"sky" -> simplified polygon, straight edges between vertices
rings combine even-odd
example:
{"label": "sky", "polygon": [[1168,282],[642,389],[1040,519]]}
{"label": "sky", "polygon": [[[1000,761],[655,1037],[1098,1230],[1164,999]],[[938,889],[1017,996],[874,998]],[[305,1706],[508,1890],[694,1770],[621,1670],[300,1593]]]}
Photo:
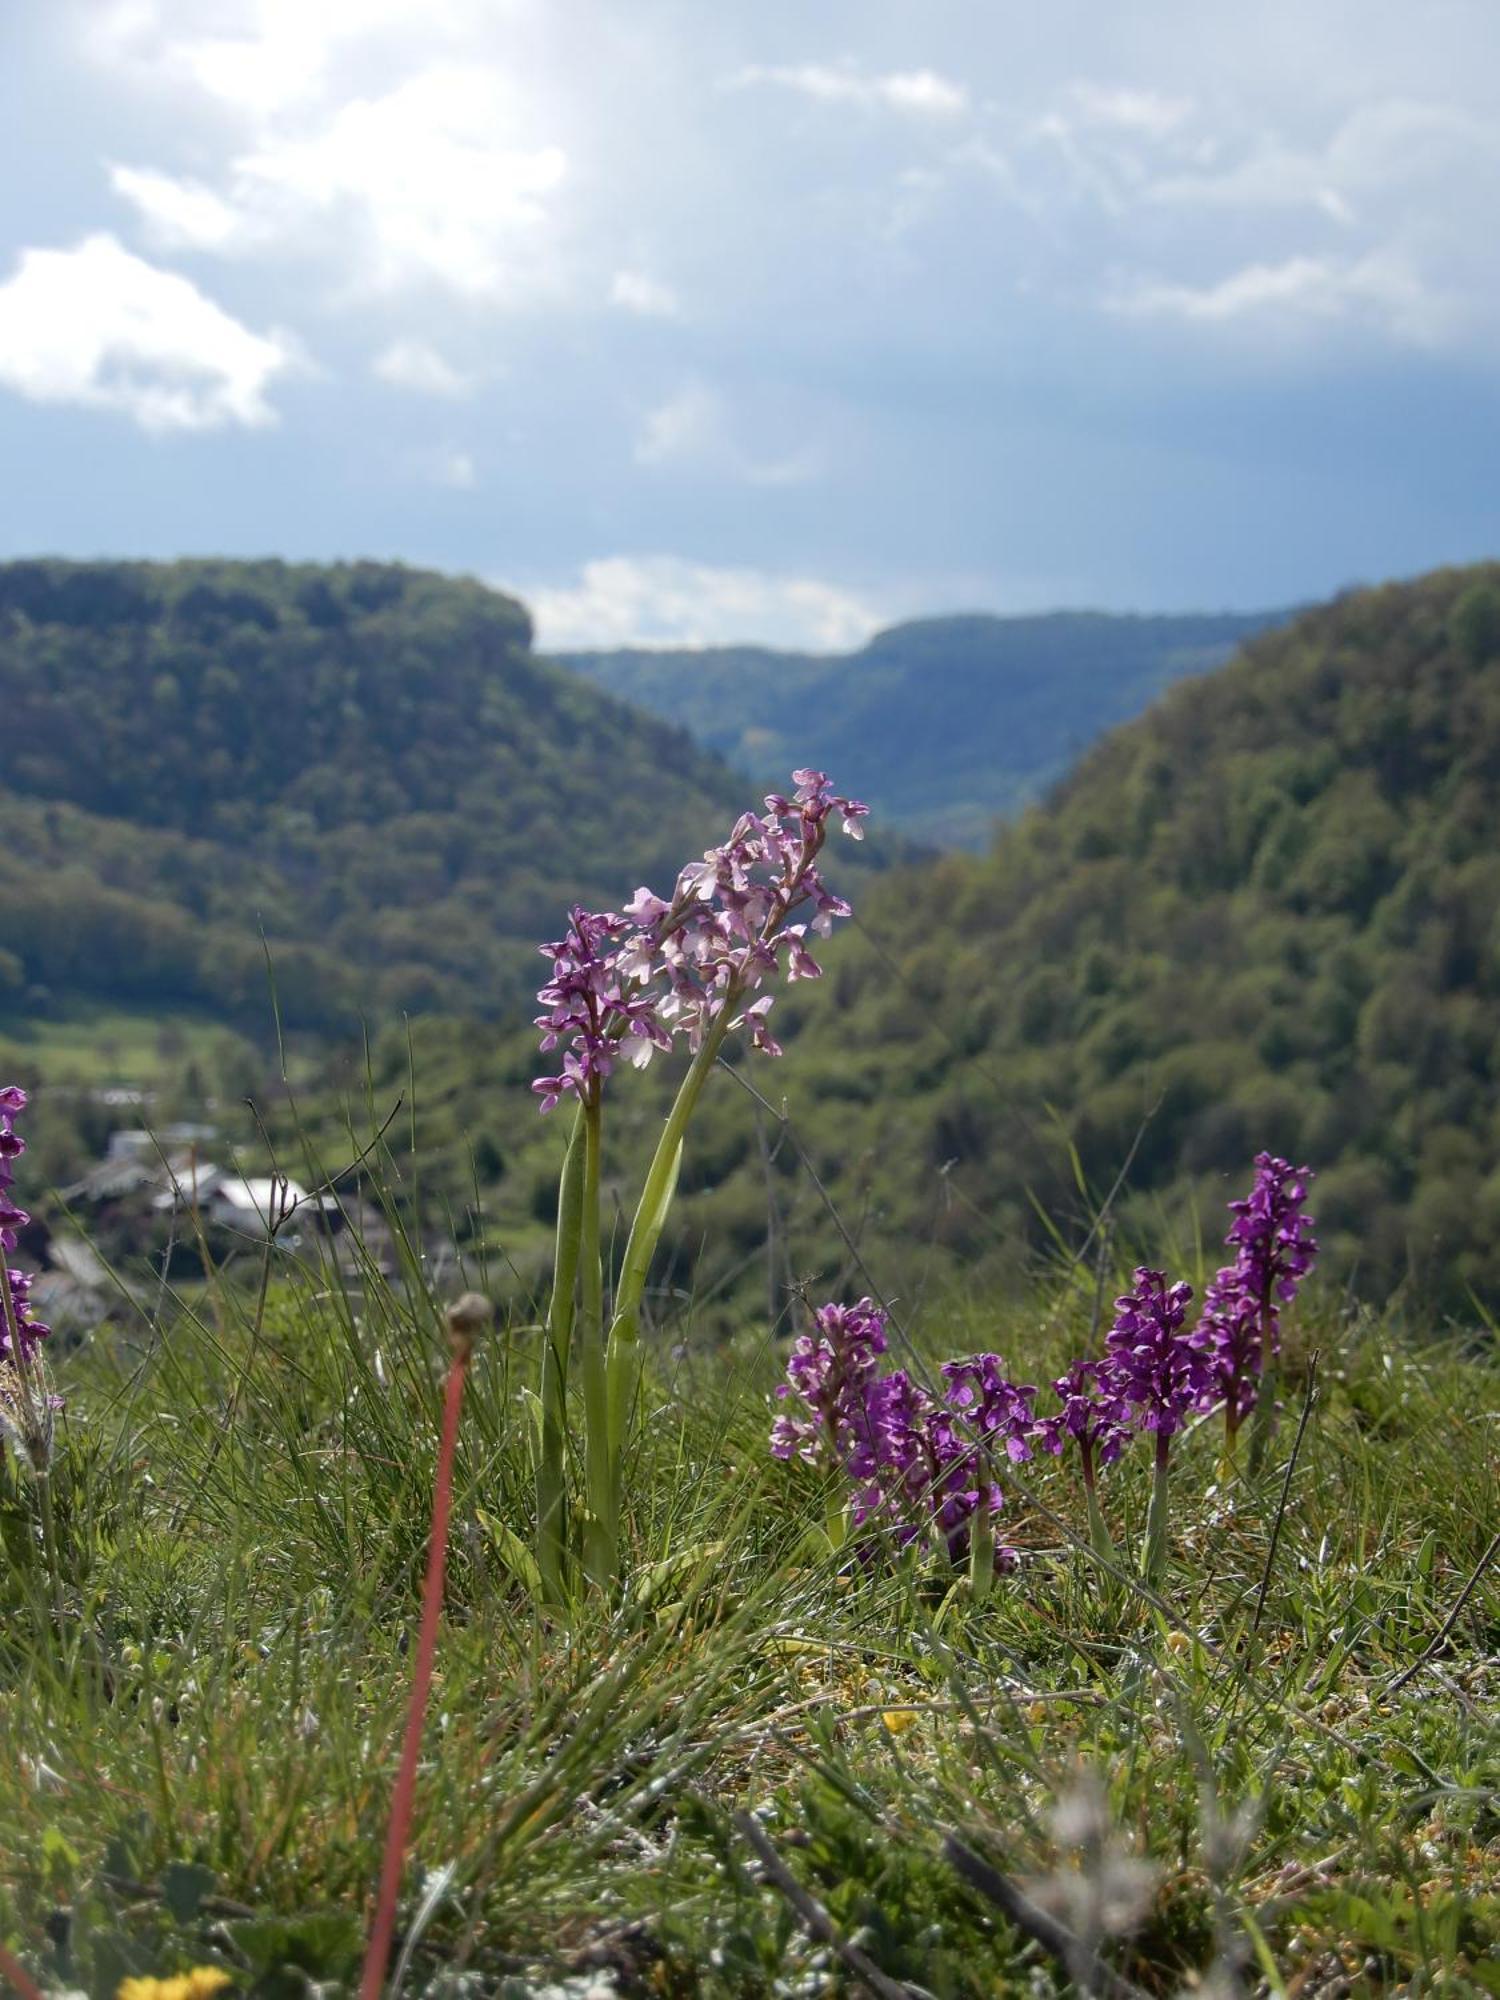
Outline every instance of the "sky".
{"label": "sky", "polygon": [[837,650],[900,617],[953,610],[1266,608],[1500,551],[1500,20],[1493,0],[1024,0],[0,0],[0,555],[383,557],[473,574],[524,597],[549,647],[740,641]]}

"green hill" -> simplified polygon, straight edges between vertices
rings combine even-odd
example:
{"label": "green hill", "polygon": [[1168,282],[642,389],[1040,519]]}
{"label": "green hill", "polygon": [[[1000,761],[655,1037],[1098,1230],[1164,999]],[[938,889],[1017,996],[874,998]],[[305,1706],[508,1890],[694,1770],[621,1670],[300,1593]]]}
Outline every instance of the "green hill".
{"label": "green hill", "polygon": [[[760,1111],[727,1079],[707,1094],[687,1150],[658,1298],[784,1300],[788,1281],[867,1283],[833,1240],[815,1169],[878,1281],[917,1269],[983,1288],[1086,1238],[1092,1213],[1126,1169],[1112,1212],[1122,1257],[1177,1229],[1180,1261],[1214,1264],[1223,1208],[1263,1146],[1313,1162],[1325,1269],[1374,1299],[1404,1286],[1415,1317],[1500,1307],[1500,621],[1500,565],[1352,595],[1257,639],[1228,668],[1173,688],[1148,714],[1116,731],[984,856],[951,855],[851,885],[856,922],[825,951],[826,977],[777,1001],[785,1062],[743,1064],[771,1108]],[[541,1261],[559,1138],[531,1109],[525,1085],[539,1065],[529,1037],[496,1027],[481,1045],[459,1024],[433,1020],[417,1040],[429,1189],[447,1177],[457,1204],[472,1180],[471,1146],[505,1162],[484,1197],[491,1242]],[[627,1189],[649,1146],[670,1064],[621,1082],[607,1138]],[[380,1102],[400,1095],[408,1054],[394,1036],[376,1057]]]}
{"label": "green hill", "polygon": [[[773,1090],[788,1095],[817,1162],[879,1239],[918,1234],[959,1263],[1040,1238],[1032,1201],[1064,1222],[1084,1211],[1069,1147],[1095,1195],[1130,1161],[1124,1218],[1196,1193],[1208,1218],[1261,1146],[1309,1160],[1320,1169],[1316,1208],[1333,1267],[1377,1297],[1405,1280],[1418,1307],[1500,1303],[1500,595],[1500,565],[1353,594],[1256,640],[1225,670],[1172,689],[1147,715],[1115,732],[983,858],[955,857],[874,884],[859,907],[865,928],[832,957],[825,990],[790,998],[780,1028],[804,1022]],[[712,1205],[749,1210],[763,1177],[759,1156],[745,1137],[739,1167],[686,1206],[683,1238],[712,1231]]]}
{"label": "green hill", "polygon": [[1098,735],[1136,714],[1174,680],[1222,665],[1243,641],[1289,614],[1147,617],[1063,612],[1042,617],[961,616],[921,620],[883,631],[852,655],[819,656],[752,648],[572,653],[559,661],[625,699],[680,723],[757,780],[777,781],[788,768],[807,762],[836,771],[855,793],[870,800],[886,823],[937,845],[986,845],[996,820],[1038,797]]}
{"label": "green hill", "polygon": [[0,1007],[10,1021],[97,1000],[264,1025],[270,1017],[263,930],[287,1024],[325,1030],[440,1003],[477,1014],[515,1013],[536,982],[535,940],[553,934],[570,902],[606,900],[703,845],[738,801],[739,786],[680,729],[635,712],[532,655],[525,609],[476,583],[370,563],[319,568],[259,563],[81,564],[37,561],[0,565],[0,713],[4,718],[4,788],[0,795]]}
{"label": "green hill", "polygon": [[[982,856],[956,854],[850,883],[857,924],[827,952],[827,977],[777,1003],[786,1062],[748,1066],[875,1259],[919,1242],[943,1270],[982,1280],[1053,1246],[1039,1211],[1076,1245],[1091,1207],[1129,1167],[1113,1216],[1129,1238],[1159,1237],[1162,1214],[1217,1230],[1219,1205],[1262,1145],[1313,1162],[1328,1266],[1374,1297],[1404,1282],[1418,1311],[1500,1302],[1500,565],[1354,594],[1258,637],[1223,670],[1174,686],[1147,714],[1119,728]],[[544,1252],[558,1141],[525,1087],[538,1064],[519,1007],[536,976],[531,951],[573,901],[616,901],[622,880],[664,883],[741,802],[743,789],[685,741],[529,658],[520,611],[477,587],[387,570],[292,570],[105,571],[151,595],[151,616],[97,628],[8,609],[2,645],[10,789],[0,810],[0,924],[14,991],[170,994],[231,1019],[265,1010],[252,911],[265,914],[283,987],[318,1024],[401,1002],[442,1008],[416,1035],[424,1188],[459,1205],[484,1197],[471,1227],[494,1246]],[[828,1219],[790,1141],[729,1082],[709,1094],[685,1161],[666,1284],[694,1283],[699,1301],[754,1283],[766,1294],[827,1264]],[[178,636],[174,594],[234,579],[277,620],[211,642]],[[248,743],[277,699],[281,741],[308,751],[281,791],[252,756],[237,788],[232,760],[200,784],[227,712]],[[623,1079],[610,1145],[628,1179],[668,1079]],[[314,581],[345,597],[378,581],[394,595],[329,638],[296,603]],[[406,1039],[389,1031],[374,1053],[381,1104],[405,1088]],[[233,660],[238,691],[195,710],[183,687]],[[338,1151],[332,1098],[309,1111]],[[345,1072],[359,1103],[364,1059]]]}

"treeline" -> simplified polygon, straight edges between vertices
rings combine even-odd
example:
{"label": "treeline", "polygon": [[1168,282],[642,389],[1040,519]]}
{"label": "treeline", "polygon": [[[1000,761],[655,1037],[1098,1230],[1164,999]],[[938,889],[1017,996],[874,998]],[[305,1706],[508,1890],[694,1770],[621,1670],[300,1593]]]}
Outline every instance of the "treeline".
{"label": "treeline", "polygon": [[521,605],[478,584],[385,565],[188,562],[169,565],[29,562],[0,566],[0,711],[5,717],[6,786],[0,798],[0,994],[13,1012],[77,998],[204,1007],[237,1022],[269,1018],[268,962],[289,1024],[346,1030],[360,1014],[445,1007],[499,1015],[520,1005],[534,983],[532,950],[574,899],[608,901],[702,846],[738,800],[738,787],[675,726],[637,714],[531,655],[529,621]]}

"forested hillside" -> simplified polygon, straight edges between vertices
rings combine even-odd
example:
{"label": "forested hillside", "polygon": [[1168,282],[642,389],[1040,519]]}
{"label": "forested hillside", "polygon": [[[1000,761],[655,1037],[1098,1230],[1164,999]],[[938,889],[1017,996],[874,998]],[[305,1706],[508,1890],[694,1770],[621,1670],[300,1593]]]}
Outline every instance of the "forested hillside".
{"label": "forested hillside", "polygon": [[[989,851],[847,879],[857,924],[826,952],[827,975],[777,1002],[785,1062],[748,1066],[873,1253],[930,1245],[936,1270],[995,1271],[1023,1256],[1082,1239],[1090,1206],[1129,1164],[1115,1217],[1124,1229],[1209,1216],[1261,1146],[1313,1162],[1328,1266],[1374,1297],[1403,1284],[1420,1312],[1500,1302],[1500,565],[1354,594],[1257,638],[1223,671],[1182,684],[1103,742]],[[0,574],[8,790],[0,807],[0,969],[10,1014],[59,992],[200,1005],[219,1020],[266,1017],[257,917],[272,943],[283,1008],[324,1029],[365,1011],[388,1023],[375,1057],[382,1102],[404,1089],[407,1054],[398,1007],[442,1013],[416,1035],[426,1187],[465,1200],[483,1182],[482,1236],[509,1251],[547,1235],[557,1138],[526,1090],[538,1065],[524,1021],[539,938],[555,935],[572,901],[609,905],[638,880],[660,887],[754,794],[666,725],[646,721],[531,658],[520,608],[476,586],[367,566],[321,572],[268,565],[74,570],[26,564]],[[684,1162],[671,1283],[782,1286],[827,1258],[826,1214],[792,1147],[728,1080],[709,1093]],[[647,1141],[667,1078],[623,1078],[610,1128],[618,1166]],[[332,1097],[309,1113],[336,1134]]]}
{"label": "forested hillside", "polygon": [[[1399,1289],[1418,1319],[1500,1305],[1500,589],[1500,565],[1349,596],[1257,640],[1223,672],[1183,685],[1097,747],[1047,803],[1028,812],[984,857],[953,855],[843,887],[856,901],[855,924],[822,953],[828,973],[776,1002],[785,1061],[743,1060],[768,1110],[725,1079],[706,1095],[687,1148],[662,1295],[783,1299],[790,1280],[867,1282],[838,1243],[806,1155],[880,1279],[956,1276],[973,1287],[1086,1239],[1091,1214],[1126,1170],[1112,1213],[1126,1256],[1176,1230],[1187,1262],[1199,1216],[1212,1270],[1225,1201],[1263,1146],[1313,1163],[1325,1269],[1374,1300]],[[419,1036],[426,1159],[445,1158],[461,1199],[475,1139],[505,1163],[485,1198],[492,1240],[543,1252],[560,1135],[532,1111],[525,1086],[539,1064],[529,1037],[496,1031],[482,1048],[460,1024],[432,1021]],[[621,1081],[608,1121],[620,1170],[639,1172],[671,1065]],[[376,1057],[382,1104],[399,1096],[408,1057],[395,1038]]]}
{"label": "forested hillside", "polygon": [[856,654],[819,656],[745,647],[686,651],[629,650],[562,655],[561,661],[616,694],[677,722],[757,780],[776,781],[799,762],[824,766],[873,804],[886,823],[938,845],[987,845],[995,819],[1038,797],[1099,734],[1138,713],[1172,681],[1222,665],[1239,643],[1288,614],[1146,617],[1061,613],[1042,617],[961,616],[920,620],[881,632]]}
{"label": "forested hillside", "polygon": [[[1058,1220],[1083,1213],[1067,1145],[1099,1193],[1130,1160],[1128,1214],[1196,1190],[1211,1218],[1231,1177],[1263,1146],[1316,1164],[1319,1228],[1336,1269],[1378,1298],[1406,1280],[1418,1309],[1500,1300],[1500,565],[1354,594],[1257,640],[1225,671],[1171,690],[1145,717],[1116,731],[982,859],[955,858],[875,884],[860,906],[869,936],[847,940],[824,992],[800,996],[781,1018],[806,1021],[775,1088],[788,1091],[824,1165],[890,1231],[920,1233],[965,1256],[1039,1237],[1032,1197]],[[746,1138],[739,1198],[747,1209],[762,1170]]]}
{"label": "forested hillside", "polygon": [[331,1029],[440,1002],[479,1014],[516,1013],[534,985],[534,941],[553,933],[570,902],[603,900],[704,844],[739,796],[726,771],[677,728],[634,712],[531,655],[529,619],[520,604],[474,583],[369,562],[325,568],[262,563],[92,564],[26,562],[0,566],[0,713],[4,719],[4,787],[0,794],[0,1000],[11,1018],[90,996],[117,1004],[199,1008],[228,1021],[266,1025],[270,1014],[263,930],[287,1023]]}

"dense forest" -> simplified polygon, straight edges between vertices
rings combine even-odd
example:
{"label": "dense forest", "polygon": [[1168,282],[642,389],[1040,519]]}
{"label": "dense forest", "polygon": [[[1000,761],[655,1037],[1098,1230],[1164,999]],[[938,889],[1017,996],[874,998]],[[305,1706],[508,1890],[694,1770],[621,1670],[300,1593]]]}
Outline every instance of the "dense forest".
{"label": "dense forest", "polygon": [[533,656],[525,609],[479,584],[370,562],[315,569],[273,562],[152,565],[25,562],[0,566],[0,714],[4,714],[5,786],[0,798],[0,1003],[11,1018],[91,996],[127,1006],[188,1007],[263,1029],[270,1020],[267,948],[287,1024],[347,1031],[359,1018],[443,1006],[484,1014],[514,1013],[530,994],[535,939],[552,934],[569,902],[610,897],[702,846],[739,794],[726,771],[677,728],[635,712]]}
{"label": "dense forest", "polygon": [[[806,1156],[877,1270],[913,1267],[981,1284],[1084,1240],[1091,1214],[1127,1168],[1112,1213],[1125,1249],[1180,1231],[1183,1258],[1214,1261],[1223,1203],[1262,1146],[1313,1162],[1325,1269],[1373,1299],[1399,1290],[1418,1319],[1500,1303],[1500,569],[1497,565],[1351,595],[1256,640],[1227,669],[1172,689],[1147,715],[1113,733],[983,857],[952,855],[854,886],[856,924],[826,951],[827,976],[777,1002],[784,1063],[744,1058],[743,1073],[769,1100],[762,1111],[728,1081],[707,1097],[685,1159],[669,1283],[709,1300],[729,1288],[858,1273],[830,1243],[829,1219]],[[499,1034],[482,1050],[458,1026],[434,1020],[421,1043],[433,1146],[448,1146],[460,1184],[475,1134],[505,1163],[489,1211],[507,1247],[545,1223],[558,1139],[525,1101],[535,1059],[524,1037]],[[661,1082],[653,1073],[620,1088],[614,1135],[624,1165],[638,1167]],[[381,1058],[388,1095],[398,1092],[406,1052],[393,1041]]]}
{"label": "dense forest", "polygon": [[[1127,1240],[1213,1216],[1261,1146],[1312,1161],[1328,1269],[1375,1298],[1399,1286],[1420,1315],[1500,1303],[1500,565],[1350,595],[1257,638],[1227,668],[1181,684],[1107,738],[982,856],[955,854],[851,880],[852,849],[836,856],[835,880],[856,902],[856,923],[826,951],[827,976],[777,1001],[784,1063],[744,1063],[769,1110],[726,1081],[708,1096],[685,1160],[667,1281],[705,1298],[809,1276],[828,1256],[827,1215],[799,1147],[872,1255],[919,1241],[934,1271],[979,1281],[1083,1238],[1091,1209],[1129,1167],[1112,1215]],[[448,1202],[467,1236],[527,1268],[545,1256],[560,1136],[528,1095],[538,1062],[525,1021],[537,938],[553,935],[572,900],[615,905],[640,880],[660,886],[747,802],[746,789],[684,739],[532,659],[521,610],[483,589],[394,570],[218,566],[80,571],[30,565],[0,572],[9,790],[0,811],[0,974],[14,1006],[90,990],[118,1001],[198,998],[215,1019],[266,1018],[257,915],[273,940],[282,1008],[327,1027],[361,1007],[386,1030],[343,1071],[358,1119],[369,1080],[384,1107],[405,1091],[410,1050],[397,1010],[413,1008],[420,1109],[390,1141],[421,1148],[426,1191]],[[610,1124],[608,1172],[635,1173],[669,1077],[623,1078]],[[335,1090],[306,1094],[305,1124],[347,1153]],[[91,585],[125,592],[90,624]]]}
{"label": "dense forest", "polygon": [[[954,858],[882,881],[860,905],[866,931],[839,952],[827,992],[798,996],[781,1021],[806,1020],[781,1078],[810,1133],[836,1135],[822,1162],[890,1228],[922,1233],[962,1259],[1040,1236],[1034,1202],[1056,1220],[1083,1213],[1073,1156],[1096,1195],[1130,1162],[1125,1216],[1194,1193],[1207,1217],[1261,1146],[1316,1164],[1319,1228],[1335,1269],[1377,1298],[1404,1283],[1417,1309],[1500,1303],[1500,635],[1500,565],[1353,594],[1254,641],[1228,669],[1171,690],[1145,717],[1116,731],[982,859]],[[761,1172],[747,1140],[739,1181],[747,1191]]]}
{"label": "dense forest", "polygon": [[809,762],[828,769],[874,806],[884,822],[932,844],[983,847],[997,820],[1038,797],[1097,736],[1141,711],[1172,681],[1222,665],[1240,643],[1289,614],[1148,617],[1062,612],[1042,617],[955,616],[910,622],[879,633],[854,655],[819,656],[754,648],[573,653],[558,659],[619,696],[686,726],[701,741],[758,781],[777,782],[794,765]]}

